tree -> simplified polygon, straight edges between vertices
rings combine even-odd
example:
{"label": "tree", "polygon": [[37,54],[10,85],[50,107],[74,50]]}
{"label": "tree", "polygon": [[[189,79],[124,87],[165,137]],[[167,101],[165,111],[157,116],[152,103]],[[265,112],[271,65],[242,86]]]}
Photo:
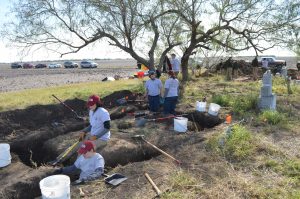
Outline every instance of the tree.
{"label": "tree", "polygon": [[[117,47],[128,53],[139,62],[144,64],[152,69],[155,62],[155,52],[158,51],[158,43],[163,51],[159,60],[163,60],[164,55],[175,46],[180,45],[174,38],[174,27],[166,26],[162,27],[158,24],[173,24],[166,21],[173,18],[163,17],[171,14],[163,10],[159,0],[155,1],[141,0],[107,0],[103,1],[93,0],[19,0],[13,7],[12,11],[16,16],[17,20],[7,24],[6,33],[11,41],[24,48],[30,48],[34,46],[41,46],[58,53],[62,56],[71,53],[76,53],[86,46],[97,43],[99,41],[105,39],[112,45]],[[169,27],[169,31],[162,30]]]}
{"label": "tree", "polygon": [[[299,20],[299,16],[286,12],[282,13],[293,1],[289,2],[283,1],[281,5],[275,0],[212,0],[208,1],[202,0],[194,0],[188,1],[182,0],[172,1],[168,1],[170,12],[176,13],[180,17],[184,32],[186,39],[185,47],[181,61],[182,71],[184,81],[188,79],[188,62],[189,58],[197,48],[211,49],[211,46],[217,45],[222,47],[227,51],[239,51],[248,50],[252,48],[257,54],[271,48],[280,43],[282,39],[277,37],[277,33],[282,31],[292,22]],[[278,17],[280,12],[282,16]]]}

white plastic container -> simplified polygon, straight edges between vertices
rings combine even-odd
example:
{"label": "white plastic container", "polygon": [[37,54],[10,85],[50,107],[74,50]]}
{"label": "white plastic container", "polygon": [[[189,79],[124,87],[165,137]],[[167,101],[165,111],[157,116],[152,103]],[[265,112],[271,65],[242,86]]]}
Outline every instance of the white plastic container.
{"label": "white plastic container", "polygon": [[0,167],[4,167],[10,164],[11,162],[10,146],[9,144],[5,143],[1,143],[0,146]]}
{"label": "white plastic container", "polygon": [[202,102],[196,101],[196,110],[200,112],[206,112],[206,102]]}
{"label": "white plastic container", "polygon": [[184,117],[177,117],[175,118],[174,119],[174,130],[178,132],[185,132],[187,131],[187,127],[188,119]]}
{"label": "white plastic container", "polygon": [[208,113],[209,114],[213,116],[217,116],[220,109],[221,108],[220,105],[214,103],[210,103]]}
{"label": "white plastic container", "polygon": [[42,195],[42,199],[70,199],[70,179],[68,176],[64,175],[52,175],[41,180],[40,183],[39,183]]}

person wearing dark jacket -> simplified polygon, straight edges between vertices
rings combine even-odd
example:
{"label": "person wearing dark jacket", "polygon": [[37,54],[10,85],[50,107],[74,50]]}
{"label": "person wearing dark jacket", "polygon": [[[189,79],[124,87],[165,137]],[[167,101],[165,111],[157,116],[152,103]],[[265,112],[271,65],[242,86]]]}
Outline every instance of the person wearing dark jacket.
{"label": "person wearing dark jacket", "polygon": [[225,62],[223,66],[224,66],[224,68],[226,71],[226,80],[228,81],[232,80],[232,74],[233,68],[232,61],[232,57],[229,57]]}
{"label": "person wearing dark jacket", "polygon": [[257,56],[252,60],[252,67],[253,79],[256,80],[257,80],[258,76],[258,69],[259,65],[258,61]]}

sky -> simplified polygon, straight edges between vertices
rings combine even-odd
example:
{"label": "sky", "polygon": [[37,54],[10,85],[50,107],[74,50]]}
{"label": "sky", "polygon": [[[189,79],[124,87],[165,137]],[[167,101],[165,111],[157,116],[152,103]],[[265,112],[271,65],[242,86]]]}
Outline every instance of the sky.
{"label": "sky", "polygon": [[[56,54],[50,52],[45,49],[41,49],[37,51],[30,53],[26,56],[21,54],[21,50],[15,48],[9,47],[9,43],[5,40],[0,38],[0,62],[8,63],[22,61],[31,61],[54,60],[77,59],[92,59],[96,58],[103,59],[113,59],[120,58],[124,59],[132,57],[128,54],[115,47],[110,46],[107,42],[102,42],[94,46],[87,47],[83,49],[77,53],[68,55],[61,58],[60,55]],[[8,19],[13,20],[9,14],[9,8],[14,0],[0,0],[0,27],[3,27],[3,23],[5,23]],[[287,50],[279,48],[276,48],[266,51],[265,51],[263,55],[290,56],[295,56],[295,54]],[[253,50],[249,50],[251,51],[242,52],[238,55],[245,56],[251,56],[255,55]]]}

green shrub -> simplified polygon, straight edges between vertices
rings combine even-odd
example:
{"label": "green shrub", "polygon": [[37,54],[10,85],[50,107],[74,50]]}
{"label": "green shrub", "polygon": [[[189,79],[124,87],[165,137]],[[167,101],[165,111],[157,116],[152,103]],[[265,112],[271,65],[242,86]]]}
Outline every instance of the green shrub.
{"label": "green shrub", "polygon": [[251,155],[254,151],[256,147],[254,143],[254,139],[251,133],[244,127],[239,125],[234,125],[229,132],[221,134],[214,135],[210,137],[206,143],[207,148],[219,154],[219,155],[223,155],[228,159],[232,160],[241,161],[246,159],[251,156]]}
{"label": "green shrub", "polygon": [[233,111],[234,112],[238,114],[243,114],[248,111],[256,109],[257,105],[258,97],[257,95],[250,95],[252,94],[244,96],[239,96],[234,99],[232,107]]}
{"label": "green shrub", "polygon": [[226,140],[224,148],[225,155],[229,158],[232,158],[238,161],[239,161],[243,160],[247,158],[254,152],[255,148],[254,139],[251,133],[244,127],[240,125],[237,125],[233,126],[232,131],[230,135]]}
{"label": "green shrub", "polygon": [[230,106],[230,104],[232,100],[231,96],[227,95],[213,95],[212,98],[212,102],[217,104],[221,106]]}
{"label": "green shrub", "polygon": [[279,111],[269,110],[265,110],[260,114],[259,118],[261,121],[266,122],[273,125],[279,124],[280,122],[284,122],[286,119],[284,114],[277,112]]}

